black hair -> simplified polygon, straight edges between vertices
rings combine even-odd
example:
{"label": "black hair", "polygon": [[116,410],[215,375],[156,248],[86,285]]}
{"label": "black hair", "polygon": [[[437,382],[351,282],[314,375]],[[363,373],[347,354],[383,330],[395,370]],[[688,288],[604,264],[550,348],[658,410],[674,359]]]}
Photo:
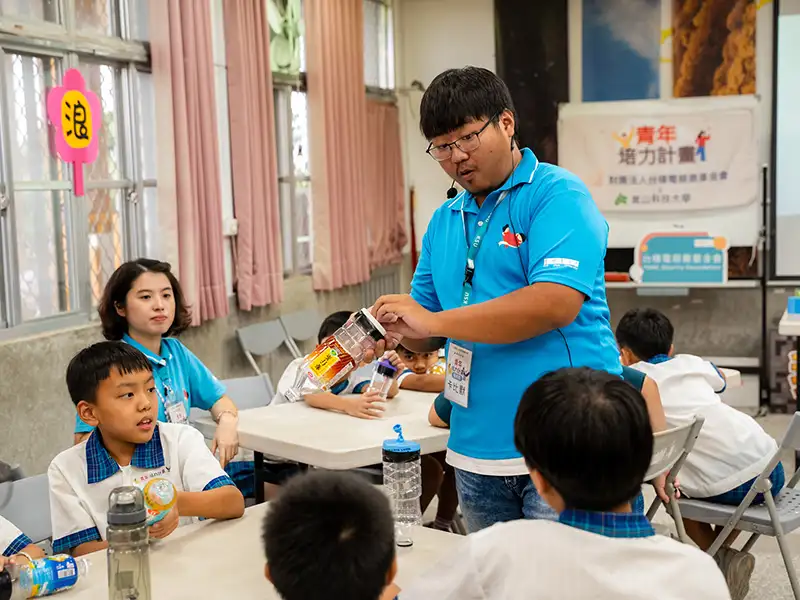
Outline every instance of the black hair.
{"label": "black hair", "polygon": [[71,399],[76,406],[81,401],[94,402],[96,398],[96,391],[101,382],[109,378],[114,369],[123,374],[127,374],[144,371],[152,372],[152,367],[150,362],[142,352],[129,344],[119,341],[103,341],[92,345],[78,352],[69,363],[66,374],[66,382]]}
{"label": "black hair", "polygon": [[631,309],[623,316],[616,328],[616,335],[617,343],[620,348],[626,348],[633,352],[639,359],[646,361],[658,355],[665,355],[669,353],[673,343],[674,333],[674,327],[666,316],[658,310],[647,308]]}
{"label": "black hair", "polygon": [[427,140],[446,134],[463,126],[469,121],[496,118],[507,109],[513,114],[516,122],[516,114],[508,87],[497,75],[485,68],[468,66],[458,69],[449,69],[438,75],[431,83],[423,95],[420,107],[420,129]]}
{"label": "black hair", "polygon": [[385,586],[395,555],[394,524],[388,499],[382,492],[363,479],[351,473],[315,471],[293,478],[272,502],[264,520],[262,536],[272,581],[283,600],[326,600],[330,598],[353,600],[378,600]]}
{"label": "black hair", "polygon": [[185,297],[179,282],[171,270],[171,265],[166,262],[144,258],[140,258],[122,264],[110,277],[105,287],[99,304],[98,311],[101,320],[103,336],[108,340],[121,340],[128,331],[128,324],[126,319],[118,314],[117,307],[125,307],[127,296],[137,278],[145,272],[163,273],[169,281],[172,288],[175,301],[175,313],[173,323],[163,337],[177,336],[188,328],[191,323],[191,311],[186,302]]}
{"label": "black hair", "polygon": [[446,345],[447,339],[443,337],[431,337],[414,341],[414,344],[417,350],[412,350],[408,348],[400,342],[398,346],[408,352],[415,354],[436,352]]}
{"label": "black hair", "polygon": [[318,342],[320,342],[334,333],[340,328],[345,325],[353,314],[353,311],[338,311],[331,314],[324,319],[320,327],[318,334]]}
{"label": "black hair", "polygon": [[565,368],[545,375],[530,386],[523,396],[515,420],[515,444],[530,469],[538,471],[562,497],[567,508],[603,512],[612,510],[633,499],[639,492],[650,463],[653,444],[653,435],[645,402],[641,394],[619,376],[586,368]]}

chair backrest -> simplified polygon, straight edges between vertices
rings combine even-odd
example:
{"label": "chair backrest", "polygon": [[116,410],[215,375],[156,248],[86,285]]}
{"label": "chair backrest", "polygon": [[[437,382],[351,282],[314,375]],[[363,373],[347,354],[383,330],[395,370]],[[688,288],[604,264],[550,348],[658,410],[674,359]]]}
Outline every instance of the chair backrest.
{"label": "chair backrest", "polygon": [[687,424],[654,434],[653,452],[650,466],[645,477],[645,481],[649,481],[661,474],[672,469],[683,458],[691,451],[702,427],[704,421],[703,417],[696,417],[693,421]]}
{"label": "chair backrest", "polygon": [[48,479],[46,473],[16,481],[0,484],[0,514],[24,533],[35,543],[51,539],[52,533]]}
{"label": "chair backrest", "polygon": [[780,444],[782,450],[790,449],[795,450],[800,450],[800,411],[799,411],[794,413],[794,414],[787,430]]}
{"label": "chair backrest", "polygon": [[305,342],[309,340],[316,340],[321,325],[323,320],[318,311],[312,309],[295,312],[283,315],[279,319],[289,341],[296,359],[305,354],[296,342]]}
{"label": "chair backrest", "polygon": [[254,357],[266,355],[278,349],[281,345],[286,344],[290,351],[294,354],[293,348],[279,320],[271,320],[236,329],[236,333],[240,346],[254,369],[258,375],[263,374]]}
{"label": "chair backrest", "polygon": [[[226,394],[233,400],[238,410],[244,410],[268,406],[272,401],[275,394],[274,387],[268,374],[224,380],[222,383],[226,386]],[[189,417],[190,423],[194,423],[197,419],[209,415],[209,411],[198,408],[192,408]]]}

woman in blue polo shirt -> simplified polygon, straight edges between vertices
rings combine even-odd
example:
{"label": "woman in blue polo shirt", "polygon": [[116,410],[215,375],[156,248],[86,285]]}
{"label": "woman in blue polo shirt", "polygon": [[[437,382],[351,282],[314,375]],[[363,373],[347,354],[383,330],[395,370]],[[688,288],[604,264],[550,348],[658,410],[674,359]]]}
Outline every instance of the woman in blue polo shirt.
{"label": "woman in blue polo shirt", "polygon": [[[159,405],[158,414],[159,421],[186,423],[191,409],[195,407],[209,411],[217,424],[211,451],[219,452],[220,464],[224,467],[236,456],[238,449],[238,412],[234,403],[225,393],[225,387],[195,355],[175,337],[188,328],[191,322],[191,314],[179,283],[168,263],[150,259],[138,259],[122,264],[111,276],[104,290],[98,310],[100,315],[104,337],[109,340],[122,340],[142,351],[152,364]],[[93,429],[76,416],[75,439],[76,444],[86,438]]]}

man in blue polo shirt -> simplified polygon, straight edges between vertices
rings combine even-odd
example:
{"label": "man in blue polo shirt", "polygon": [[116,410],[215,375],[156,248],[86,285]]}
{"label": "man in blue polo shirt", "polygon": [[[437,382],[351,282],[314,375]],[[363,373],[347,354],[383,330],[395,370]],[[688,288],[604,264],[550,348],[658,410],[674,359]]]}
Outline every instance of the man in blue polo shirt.
{"label": "man in blue polo shirt", "polygon": [[609,228],[584,185],[576,176],[556,166],[540,162],[529,149],[520,149],[515,142],[516,116],[507,86],[489,70],[468,67],[446,71],[434,79],[422,98],[420,113],[421,130],[430,143],[427,152],[464,191],[457,195],[450,189],[447,202],[436,211],[427,227],[410,295],[383,296],[373,308],[390,332],[407,337],[403,345],[414,345],[412,340],[436,335],[449,338],[446,396],[453,404],[448,460],[456,469],[460,504],[471,532],[498,522],[524,518],[556,518],[555,514],[538,496],[512,438],[516,410],[525,389],[542,375],[560,368],[585,366],[621,374],[618,350],[610,327],[604,280],[604,261]]}

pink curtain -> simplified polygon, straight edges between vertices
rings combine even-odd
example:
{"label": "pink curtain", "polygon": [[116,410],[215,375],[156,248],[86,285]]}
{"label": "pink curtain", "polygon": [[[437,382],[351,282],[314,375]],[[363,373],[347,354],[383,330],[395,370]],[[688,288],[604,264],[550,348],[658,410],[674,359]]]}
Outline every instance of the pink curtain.
{"label": "pink curtain", "polygon": [[305,4],[308,97],[312,184],[314,243],[313,281],[316,290],[331,290],[369,280],[370,272],[367,236],[368,204],[366,193],[366,169],[367,143],[374,149],[367,135],[363,45],[363,0],[307,0]]}
{"label": "pink curtain", "polygon": [[368,201],[369,221],[369,254],[371,269],[402,261],[402,252],[407,240],[405,225],[404,179],[403,174],[399,114],[398,107],[389,103],[372,100],[367,100],[366,122],[370,141],[364,171],[367,177],[366,188]]}
{"label": "pink curtain", "polygon": [[283,292],[283,270],[281,252],[281,236],[272,80],[269,56],[269,37],[265,0],[228,0],[223,3],[226,47],[234,210],[239,225],[236,240],[236,285],[239,307],[244,310],[282,301]]}
{"label": "pink curtain", "polygon": [[165,0],[169,25],[169,45],[163,44],[153,51],[153,72],[169,70],[172,85],[178,227],[177,232],[181,283],[193,308],[193,324],[223,316],[229,313],[225,287],[223,236],[213,66],[209,3],[192,0]]}

